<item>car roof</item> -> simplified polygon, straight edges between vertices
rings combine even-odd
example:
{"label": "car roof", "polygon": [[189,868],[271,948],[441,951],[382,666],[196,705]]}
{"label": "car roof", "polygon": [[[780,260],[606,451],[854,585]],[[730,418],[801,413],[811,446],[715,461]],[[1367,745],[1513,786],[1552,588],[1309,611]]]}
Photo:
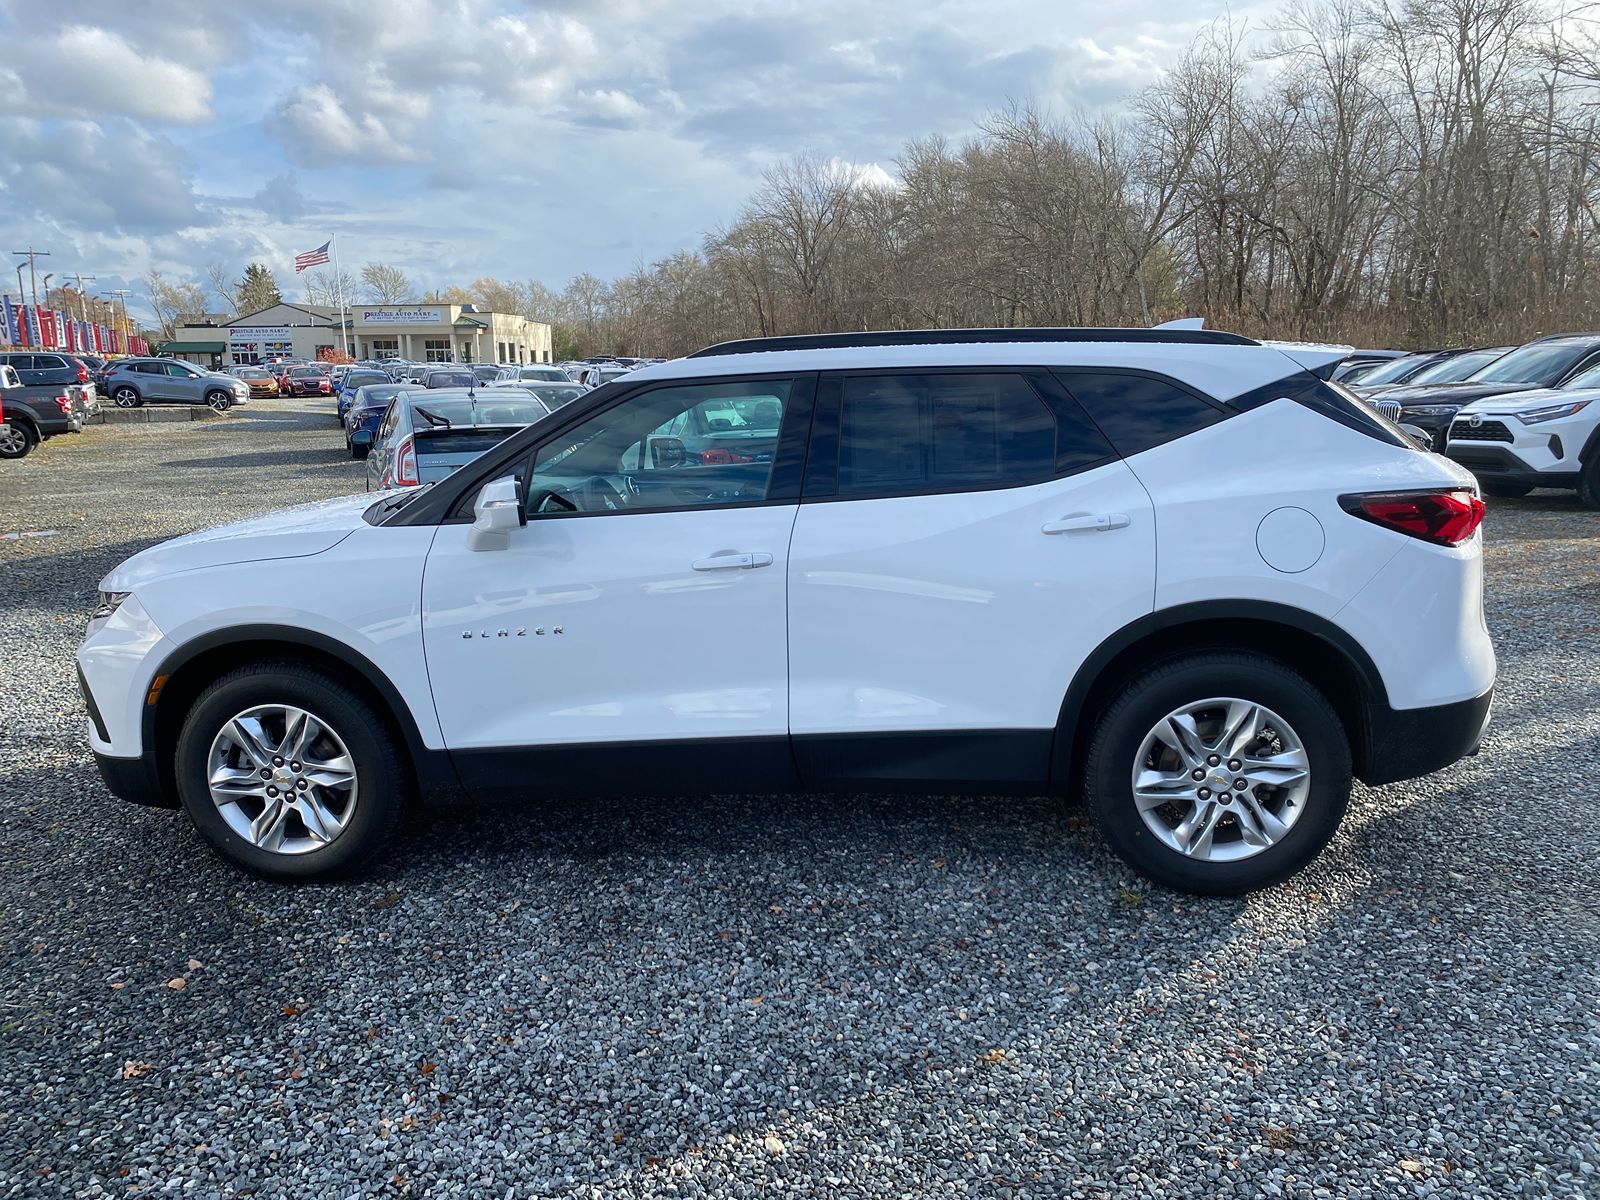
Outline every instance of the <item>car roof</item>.
{"label": "car roof", "polygon": [[937,368],[987,366],[1015,368],[1028,366],[1144,370],[1166,375],[1219,399],[1227,399],[1343,358],[1349,348],[1280,343],[1271,346],[1243,339],[1177,337],[1190,331],[1132,331],[1137,334],[1164,332],[1166,336],[1126,338],[1120,330],[1081,331],[1099,336],[1055,340],[1033,339],[933,342],[910,344],[826,344],[807,348],[756,350],[753,342],[724,344],[735,347],[732,353],[713,353],[724,348],[716,345],[687,358],[643,366],[627,372],[630,381],[684,379],[836,370]]}

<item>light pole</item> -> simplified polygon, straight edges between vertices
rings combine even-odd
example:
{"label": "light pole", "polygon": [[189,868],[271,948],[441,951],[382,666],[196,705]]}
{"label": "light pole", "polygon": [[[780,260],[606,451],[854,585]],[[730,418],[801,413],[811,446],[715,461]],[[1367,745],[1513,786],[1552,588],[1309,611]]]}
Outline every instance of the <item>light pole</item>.
{"label": "light pole", "polygon": [[[37,310],[38,302],[35,268],[37,257],[49,257],[49,252],[41,252],[31,248],[21,251],[12,251],[14,255],[28,257],[29,274],[33,305]],[[19,273],[19,293],[20,291],[20,271]]]}
{"label": "light pole", "polygon": [[111,289],[112,294],[118,295],[121,302],[122,312],[120,331],[120,338],[123,348],[121,353],[127,353],[127,346],[130,335],[129,320],[126,305],[126,296],[129,289]]}

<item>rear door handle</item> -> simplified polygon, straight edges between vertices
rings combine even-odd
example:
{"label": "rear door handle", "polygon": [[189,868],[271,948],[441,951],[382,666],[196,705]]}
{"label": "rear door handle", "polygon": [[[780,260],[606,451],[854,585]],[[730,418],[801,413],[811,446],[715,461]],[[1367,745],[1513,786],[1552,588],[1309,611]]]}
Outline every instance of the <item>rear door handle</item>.
{"label": "rear door handle", "polygon": [[1044,534],[1058,534],[1085,531],[1108,531],[1125,527],[1130,524],[1130,517],[1123,513],[1105,513],[1101,514],[1077,514],[1046,523],[1041,527]]}
{"label": "rear door handle", "polygon": [[697,571],[712,571],[736,569],[751,569],[771,565],[774,557],[769,553],[724,551],[705,558],[695,560],[692,564],[692,568]]}

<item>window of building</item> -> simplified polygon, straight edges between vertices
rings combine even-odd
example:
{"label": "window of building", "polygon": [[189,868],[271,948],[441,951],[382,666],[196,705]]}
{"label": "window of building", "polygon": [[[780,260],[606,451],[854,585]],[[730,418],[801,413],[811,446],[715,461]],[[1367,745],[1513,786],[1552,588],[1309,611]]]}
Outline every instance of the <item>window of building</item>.
{"label": "window of building", "polygon": [[1056,429],[1053,416],[1023,378],[1013,375],[892,375],[847,377],[841,381],[838,488],[840,494],[880,494],[1009,486],[1047,478],[1053,473]]}
{"label": "window of building", "polygon": [[392,338],[388,339],[376,338],[368,342],[369,350],[368,357],[375,360],[380,360],[399,356],[399,340]]}
{"label": "window of building", "polygon": [[451,342],[447,339],[424,339],[424,362],[447,362],[452,361],[451,350]]}

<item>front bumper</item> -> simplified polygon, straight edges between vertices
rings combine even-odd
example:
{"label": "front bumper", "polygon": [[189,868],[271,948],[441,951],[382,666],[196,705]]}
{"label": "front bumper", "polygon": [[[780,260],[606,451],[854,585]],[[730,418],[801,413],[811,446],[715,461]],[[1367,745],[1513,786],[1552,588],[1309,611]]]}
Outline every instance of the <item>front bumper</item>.
{"label": "front bumper", "polygon": [[178,808],[177,798],[166,793],[159,782],[159,772],[152,753],[131,759],[119,758],[104,754],[96,750],[93,754],[102,779],[112,794],[125,801],[150,807]]}
{"label": "front bumper", "polygon": [[1359,777],[1368,785],[1379,785],[1419,777],[1441,769],[1477,751],[1490,719],[1494,691],[1493,686],[1480,696],[1459,702],[1417,709],[1376,708],[1371,715],[1368,756]]}

